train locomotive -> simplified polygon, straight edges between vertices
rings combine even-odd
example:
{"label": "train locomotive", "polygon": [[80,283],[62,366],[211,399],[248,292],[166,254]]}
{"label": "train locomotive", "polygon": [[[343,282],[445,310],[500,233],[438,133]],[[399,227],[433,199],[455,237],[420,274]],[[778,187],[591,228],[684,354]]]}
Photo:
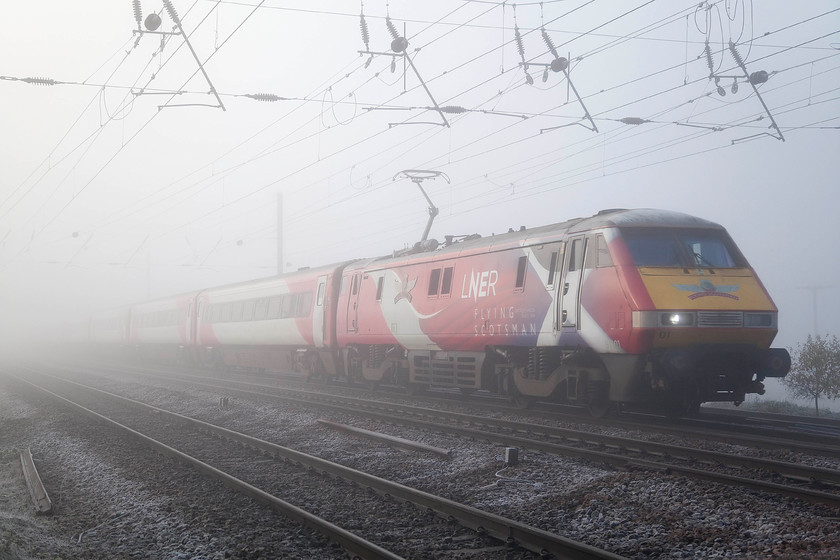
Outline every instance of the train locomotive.
{"label": "train locomotive", "polygon": [[614,210],[551,225],[485,237],[447,238],[443,245],[431,240],[385,257],[348,261],[144,303],[91,320],[91,340],[112,345],[118,341],[137,352],[221,368],[239,367],[298,371],[309,378],[404,386],[410,390],[449,386],[467,393],[480,389],[506,395],[524,407],[539,399],[583,405],[598,417],[618,403],[654,406],[679,414],[696,410],[702,402],[743,402],[748,393],[764,393],[764,378],[785,376],[791,367],[788,351],[770,346],[778,330],[778,310],[757,276],[722,226],[690,215],[653,209]]}

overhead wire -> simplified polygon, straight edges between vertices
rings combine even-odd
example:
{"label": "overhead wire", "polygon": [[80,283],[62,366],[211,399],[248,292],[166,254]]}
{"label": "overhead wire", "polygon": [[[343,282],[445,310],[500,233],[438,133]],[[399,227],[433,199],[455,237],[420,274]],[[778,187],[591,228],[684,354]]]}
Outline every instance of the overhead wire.
{"label": "overhead wire", "polygon": [[[152,115],[142,126],[129,137],[93,175],[70,200],[67,201],[45,224],[38,233],[39,235],[61,215],[91,183],[95,180],[126,147],[161,113],[157,112]],[[202,62],[202,66],[215,56],[219,51],[248,20],[255,13],[256,9],[247,16],[244,19],[206,59]],[[193,33],[198,29],[203,22],[207,20],[212,12],[216,8],[214,7],[206,14],[193,31]],[[197,69],[184,83],[185,86],[201,69]],[[27,245],[21,252],[26,251],[29,245]],[[262,0],[261,4],[266,0]]]}
{"label": "overhead wire", "polygon": [[282,180],[281,178],[280,180]]}

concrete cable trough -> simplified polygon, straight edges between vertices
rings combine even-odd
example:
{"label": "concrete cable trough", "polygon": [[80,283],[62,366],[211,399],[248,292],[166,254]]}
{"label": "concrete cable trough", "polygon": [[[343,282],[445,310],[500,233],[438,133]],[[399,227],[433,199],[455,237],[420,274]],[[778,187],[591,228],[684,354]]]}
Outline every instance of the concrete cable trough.
{"label": "concrete cable trough", "polygon": [[20,454],[22,472],[26,481],[29,492],[37,514],[44,515],[53,513],[53,505],[42,482],[35,466],[32,454],[31,449],[27,448],[28,449]]}

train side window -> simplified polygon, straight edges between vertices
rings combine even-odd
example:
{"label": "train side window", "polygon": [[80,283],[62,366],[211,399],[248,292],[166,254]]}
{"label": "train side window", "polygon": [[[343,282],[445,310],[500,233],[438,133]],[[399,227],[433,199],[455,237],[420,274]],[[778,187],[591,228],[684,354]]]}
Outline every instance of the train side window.
{"label": "train side window", "polygon": [[254,320],[265,320],[267,316],[268,306],[268,298],[259,298],[256,302],[255,307]]}
{"label": "train side window", "polygon": [[281,317],[284,318],[292,317],[293,313],[292,311],[294,307],[294,296],[291,294],[287,294],[282,297],[281,313]]}
{"label": "train side window", "polygon": [[613,266],[613,263],[605,237],[600,234],[597,237],[597,267],[609,267]]}
{"label": "train side window", "polygon": [[428,289],[428,296],[434,296],[438,294],[440,285],[441,272],[441,268],[436,268],[431,271]]}
{"label": "train side window", "polygon": [[297,317],[306,317],[311,314],[312,296],[311,292],[306,292],[301,295]]}
{"label": "train side window", "polygon": [[547,283],[548,287],[553,287],[554,282],[555,278],[557,264],[559,252],[551,252]]}
{"label": "train side window", "polygon": [[238,322],[243,320],[243,313],[244,303],[240,301],[233,304],[232,317],[232,321]]}
{"label": "train side window", "polygon": [[268,315],[268,319],[275,319],[280,318],[281,300],[282,300],[281,296],[275,296],[270,298],[269,302]]}
{"label": "train side window", "polygon": [[[318,288],[317,299],[317,305],[322,306],[324,302],[325,284],[321,283]],[[346,283],[346,276],[342,280],[342,294]]]}
{"label": "train side window", "polygon": [[384,286],[384,275],[378,278],[377,282],[376,301],[381,301],[382,299],[382,294]]}
{"label": "train side window", "polygon": [[453,273],[453,267],[447,267],[443,269],[443,275],[441,287],[440,292],[441,295],[448,295],[451,293],[451,289]]}
{"label": "train side window", "polygon": [[515,288],[518,292],[524,289],[525,278],[527,266],[527,255],[525,256],[521,256],[518,261],[516,281]]}
{"label": "train side window", "polygon": [[232,309],[232,305],[229,303],[225,303],[222,308],[222,315],[221,319],[223,322],[227,322],[231,321]]}

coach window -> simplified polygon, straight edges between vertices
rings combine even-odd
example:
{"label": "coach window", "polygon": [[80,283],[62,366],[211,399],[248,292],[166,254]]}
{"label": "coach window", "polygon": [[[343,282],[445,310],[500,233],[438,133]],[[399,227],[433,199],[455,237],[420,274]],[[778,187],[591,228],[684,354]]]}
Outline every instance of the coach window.
{"label": "coach window", "polygon": [[295,307],[296,299],[296,295],[291,294],[287,294],[283,296],[281,308],[281,318],[288,318],[294,316],[293,310]]}
{"label": "coach window", "polygon": [[254,320],[264,320],[267,318],[268,304],[268,298],[259,298],[256,302],[255,307]]}
{"label": "coach window", "polygon": [[275,296],[270,298],[269,303],[267,318],[270,319],[275,319],[280,318],[281,312],[280,313],[281,305],[281,296]]}
{"label": "coach window", "polygon": [[376,301],[381,301],[384,284],[384,276],[380,276],[377,281]]}
{"label": "coach window", "polygon": [[437,268],[432,270],[431,272],[428,289],[428,295],[433,296],[437,295],[440,287],[441,269]]}
{"label": "coach window", "polygon": [[242,321],[251,321],[253,320],[255,304],[255,300],[251,299],[243,301],[243,308]]}
{"label": "coach window", "polygon": [[297,317],[306,317],[310,315],[311,309],[312,299],[312,295],[309,291],[301,294],[299,303]]}
{"label": "coach window", "polygon": [[527,256],[521,256],[518,261],[515,291],[522,291],[524,288],[525,278],[527,266]]}
{"label": "coach window", "polygon": [[232,303],[225,303],[222,308],[222,315],[221,319],[223,322],[227,322],[231,321],[232,311]]}
{"label": "coach window", "polygon": [[442,297],[451,293],[451,289],[453,273],[453,267],[447,267],[443,269],[443,275],[440,293]]}
{"label": "coach window", "polygon": [[232,321],[237,322],[242,321],[243,315],[243,306],[245,305],[240,301],[233,304],[232,317]]}

